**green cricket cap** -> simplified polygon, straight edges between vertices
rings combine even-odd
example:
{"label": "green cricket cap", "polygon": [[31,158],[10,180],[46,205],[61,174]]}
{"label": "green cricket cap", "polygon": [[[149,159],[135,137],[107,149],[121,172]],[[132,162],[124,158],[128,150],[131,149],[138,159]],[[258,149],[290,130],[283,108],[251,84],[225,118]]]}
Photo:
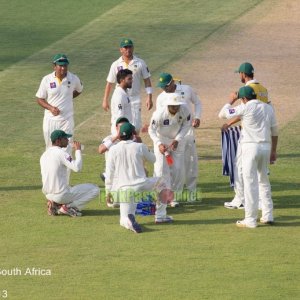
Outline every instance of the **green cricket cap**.
{"label": "green cricket cap", "polygon": [[116,121],[116,125],[118,125],[120,123],[124,122],[125,123],[129,123],[129,120],[125,117],[119,117]]}
{"label": "green cricket cap", "polygon": [[69,61],[66,55],[64,54],[59,54],[61,53],[57,54],[54,56],[52,60],[53,64],[60,65],[68,65],[69,63]]}
{"label": "green cricket cap", "polygon": [[129,47],[133,47],[133,42],[132,40],[127,38],[123,38],[120,43],[120,48],[123,48],[129,46]]}
{"label": "green cricket cap", "polygon": [[244,73],[248,75],[253,75],[254,73],[254,69],[251,63],[247,62],[245,62],[240,65],[239,69],[234,72],[239,73]]}
{"label": "green cricket cap", "polygon": [[128,123],[123,123],[120,128],[120,137],[124,137],[126,136],[127,138],[131,136],[133,133],[135,129],[135,128],[131,123],[127,122]]}
{"label": "green cricket cap", "polygon": [[50,137],[52,142],[54,142],[58,139],[63,138],[69,138],[73,136],[70,134],[68,134],[61,130],[54,130],[51,134],[51,136]]}
{"label": "green cricket cap", "polygon": [[239,99],[241,98],[254,99],[256,98],[256,95],[253,89],[249,86],[244,86],[240,88],[238,93],[238,97]]}
{"label": "green cricket cap", "polygon": [[163,88],[170,84],[173,79],[172,75],[168,73],[161,73],[159,77],[159,81],[157,85],[157,87],[159,87]]}

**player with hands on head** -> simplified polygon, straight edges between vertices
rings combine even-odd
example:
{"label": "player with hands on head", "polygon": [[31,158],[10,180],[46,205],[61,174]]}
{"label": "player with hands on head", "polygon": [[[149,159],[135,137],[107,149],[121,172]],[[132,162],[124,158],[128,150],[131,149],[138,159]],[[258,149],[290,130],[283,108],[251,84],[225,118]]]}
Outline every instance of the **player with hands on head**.
{"label": "player with hands on head", "polygon": [[256,99],[256,95],[254,89],[249,86],[244,86],[239,89],[238,98],[242,100],[241,104],[235,107],[232,106],[237,99],[232,99],[226,104],[223,107],[219,113],[219,118],[224,118],[229,119],[239,117],[243,123],[243,134],[240,139],[242,171],[243,177],[245,201],[245,218],[235,224],[239,227],[255,228],[257,224],[258,208],[259,200],[261,200],[262,216],[259,221],[264,224],[271,224],[274,222],[273,215],[273,204],[271,196],[271,188],[268,175],[268,163],[276,160],[276,153],[278,138],[278,129],[274,111],[272,106]]}

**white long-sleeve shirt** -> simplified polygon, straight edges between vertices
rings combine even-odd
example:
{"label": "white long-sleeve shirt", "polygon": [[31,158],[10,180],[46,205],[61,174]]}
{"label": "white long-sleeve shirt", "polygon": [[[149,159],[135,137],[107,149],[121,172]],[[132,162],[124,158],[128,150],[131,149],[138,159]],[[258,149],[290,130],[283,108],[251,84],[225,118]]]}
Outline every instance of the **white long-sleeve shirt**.
{"label": "white long-sleeve shirt", "polygon": [[219,113],[219,118],[230,119],[236,117],[240,117],[242,121],[243,127],[240,139],[241,143],[271,143],[271,136],[277,136],[278,134],[277,124],[275,116],[274,111],[271,105],[262,102],[256,99],[248,101],[246,104],[241,104],[234,107],[229,104],[225,104]]}
{"label": "white long-sleeve shirt", "polygon": [[43,186],[42,190],[44,194],[58,194],[64,192],[69,186],[68,177],[68,168],[76,172],[80,171],[82,167],[82,158],[80,149],[75,151],[75,160],[65,151],[60,147],[56,146],[52,146],[45,151],[41,157],[40,160],[41,171]]}
{"label": "white long-sleeve shirt", "polygon": [[131,140],[126,141],[121,141],[109,149],[108,154],[106,168],[106,176],[105,185],[107,190],[111,191],[113,185],[114,190],[118,190],[122,188],[134,185],[145,182],[147,178],[145,172],[143,161],[146,160],[155,163],[155,156],[148,148],[145,144],[141,143],[137,143]]}
{"label": "white long-sleeve shirt", "polygon": [[148,131],[150,136],[153,141],[154,145],[158,145],[163,144],[167,141],[177,140],[178,142],[182,141],[185,136],[188,132],[190,128],[190,122],[191,116],[189,110],[186,105],[180,105],[179,111],[174,115],[169,114],[168,106],[165,106],[155,111],[152,116],[150,125]]}

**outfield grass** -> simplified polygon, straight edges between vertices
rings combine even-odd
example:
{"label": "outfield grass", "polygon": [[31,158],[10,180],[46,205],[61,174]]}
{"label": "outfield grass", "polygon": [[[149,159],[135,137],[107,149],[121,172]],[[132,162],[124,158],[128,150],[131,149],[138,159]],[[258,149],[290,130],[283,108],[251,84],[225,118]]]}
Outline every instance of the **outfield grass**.
{"label": "outfield grass", "polygon": [[34,96],[42,76],[50,72],[50,58],[57,52],[67,52],[71,61],[71,67],[84,82],[85,91],[76,101],[75,109],[76,113],[77,135],[86,146],[84,153],[84,168],[81,174],[72,174],[72,183],[93,182],[103,186],[97,176],[103,167],[103,158],[96,154],[99,139],[107,134],[109,127],[109,114],[101,112],[100,105],[107,71],[112,60],[118,57],[118,40],[124,35],[132,37],[136,43],[136,49],[148,63],[154,76],[197,45],[205,44],[210,35],[262,1],[143,1],[90,1],[82,5],[80,1],[44,2],[30,0],[25,3],[16,1],[2,1],[1,19],[5,27],[1,32],[7,43],[1,48],[0,75],[1,107],[0,192],[1,205],[0,218],[0,270],[19,268],[24,272],[27,268],[51,269],[51,276],[0,276],[0,290],[8,290],[8,299],[261,299],[299,299],[299,227],[300,223],[299,198],[300,122],[298,117],[280,130],[279,160],[271,169],[271,178],[274,199],[276,226],[262,227],[252,230],[241,230],[234,225],[236,220],[243,217],[243,211],[228,211],[221,206],[232,197],[227,178],[221,176],[220,150],[217,144],[198,147],[201,159],[199,186],[202,193],[202,202],[169,210],[177,222],[169,225],[154,225],[152,217],[139,217],[145,232],[139,236],[124,230],[118,225],[118,210],[109,209],[98,199],[88,205],[82,218],[52,217],[46,216],[45,203],[41,190],[39,159],[44,147],[42,135],[42,110],[36,105]]}

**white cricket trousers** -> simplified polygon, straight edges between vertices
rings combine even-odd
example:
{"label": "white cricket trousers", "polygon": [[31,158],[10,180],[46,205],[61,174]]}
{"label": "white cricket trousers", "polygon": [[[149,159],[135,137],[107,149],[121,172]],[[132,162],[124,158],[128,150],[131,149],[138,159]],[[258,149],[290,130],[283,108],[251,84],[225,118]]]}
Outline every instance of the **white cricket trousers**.
{"label": "white cricket trousers", "polygon": [[232,202],[232,204],[237,206],[238,208],[241,204],[245,205],[244,188],[243,176],[242,165],[242,147],[240,141],[238,141],[234,168],[234,186],[235,196]]}
{"label": "white cricket trousers", "polygon": [[139,96],[130,96],[131,109],[132,115],[132,123],[135,127],[136,131],[139,133],[140,130],[142,126],[141,109],[141,100]]}
{"label": "white cricket trousers", "polygon": [[[160,183],[162,179],[155,177],[148,178],[142,183],[134,185],[122,187],[118,198],[120,202],[120,225],[124,227],[128,228],[128,214],[132,214],[135,215],[136,208],[137,204],[143,196],[145,196],[149,194],[153,194],[153,192],[159,193],[162,189],[166,187],[165,183],[163,184]],[[167,204],[162,203],[158,200],[156,205],[156,209],[155,218],[165,218],[167,214],[166,207],[167,209]]]}
{"label": "white cricket trousers", "polygon": [[57,194],[48,194],[47,193],[46,198],[60,204],[69,204],[70,207],[74,207],[78,209],[78,210],[82,210],[86,204],[99,195],[100,191],[99,187],[93,184],[87,183],[85,184],[81,184],[70,187],[65,191],[63,193]]}
{"label": "white cricket trousers", "polygon": [[195,192],[196,190],[198,175],[198,157],[193,129],[192,127],[186,136],[185,135],[184,142],[185,143],[184,156],[185,179],[186,188],[190,191]]}
{"label": "white cricket trousers", "polygon": [[257,222],[259,197],[261,201],[262,211],[262,218],[266,221],[273,221],[273,204],[271,196],[271,188],[268,175],[268,165],[270,158],[270,153],[271,145],[268,143],[246,143],[242,144],[242,165],[244,186],[245,204],[245,223],[251,226],[256,226]]}
{"label": "white cricket trousers", "polygon": [[[154,166],[154,177],[162,177],[170,187],[172,191],[176,192],[177,195],[180,195],[183,189],[184,184],[185,180],[184,155],[184,151],[185,145],[184,140],[180,141],[176,150],[171,152],[172,157],[174,162],[172,166],[170,166],[167,164],[165,156],[161,154],[157,145],[154,145],[154,152],[156,159]],[[168,145],[171,144],[162,140],[164,144]]]}
{"label": "white cricket trousers", "polygon": [[[43,131],[46,148],[46,149],[52,146],[52,142],[50,138],[51,134],[54,130],[62,130],[69,134],[74,134],[74,123],[73,116],[69,118],[64,120],[54,120],[50,118],[46,117],[44,117],[43,124]],[[71,141],[73,140],[73,136],[70,140]],[[69,149],[67,152],[70,153]]]}

